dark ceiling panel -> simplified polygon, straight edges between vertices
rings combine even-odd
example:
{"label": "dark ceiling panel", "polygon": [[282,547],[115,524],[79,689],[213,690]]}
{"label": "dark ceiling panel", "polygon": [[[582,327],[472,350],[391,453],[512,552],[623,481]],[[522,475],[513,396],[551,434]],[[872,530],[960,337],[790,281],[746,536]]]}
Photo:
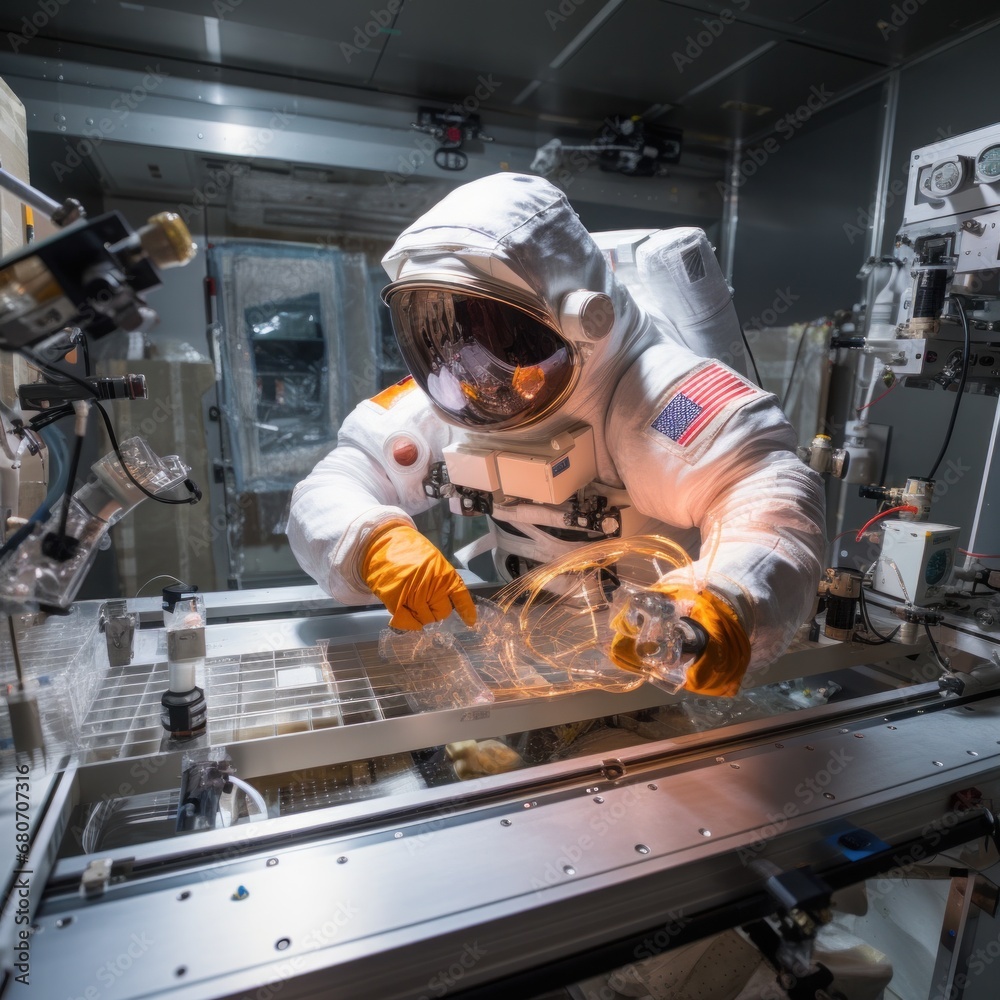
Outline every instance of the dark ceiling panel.
{"label": "dark ceiling panel", "polygon": [[338,0],[328,3],[318,3],[314,0],[281,0],[280,4],[272,0],[138,0],[147,7],[180,11],[201,17],[213,17],[223,22],[251,25],[304,36],[320,37],[338,41],[350,41],[359,28],[364,34],[368,22],[373,20],[372,13],[373,8],[379,13],[378,21],[368,31],[369,37],[374,37],[383,27],[391,27],[393,16],[384,0]]}
{"label": "dark ceiling panel", "polygon": [[275,72],[287,76],[306,76],[338,82],[366,83],[392,28],[392,16],[377,5],[374,19],[372,0],[352,0],[324,5],[297,0],[275,4],[269,0],[173,0],[169,4],[120,2],[116,0],[76,0],[61,7],[50,17],[41,12],[37,0],[3,0],[0,24],[6,31],[17,32],[27,18],[43,36],[138,52]]}
{"label": "dark ceiling panel", "polygon": [[[482,111],[486,132],[503,111],[516,111],[543,139],[558,129],[585,136],[610,115],[640,114],[660,106],[657,123],[675,125],[722,144],[759,132],[808,98],[814,85],[832,94],[870,79],[902,55],[925,50],[991,14],[982,0],[944,0],[935,4],[884,0],[587,0],[507,0],[491,3],[448,0],[347,0],[323,3],[312,0],[71,0],[48,15],[35,0],[0,0],[0,28],[16,31],[26,17],[46,37],[94,45],[89,63],[115,65],[123,50],[140,54],[141,60],[174,57],[259,72],[263,88],[270,72],[276,89],[294,90],[297,80],[349,85],[363,100],[400,104],[397,94],[413,105],[462,103]],[[760,116],[722,108],[726,101],[771,108]]]}
{"label": "dark ceiling panel", "polygon": [[658,0],[666,5],[692,8],[696,13],[703,9],[708,17],[715,16],[724,11],[731,11],[737,19],[758,20],[768,20],[776,22],[792,22],[829,3],[836,3],[838,0],[679,0],[675,3],[670,0]]}
{"label": "dark ceiling panel", "polygon": [[747,12],[763,18],[779,21],[795,22],[804,16],[837,0],[729,0],[734,10],[739,11],[743,9]]}
{"label": "dark ceiling panel", "polygon": [[876,53],[894,63],[935,47],[963,33],[976,25],[997,19],[1000,14],[995,4],[974,0],[946,0],[934,3],[915,0],[905,3],[898,0],[837,0],[826,4],[799,22],[802,27],[867,45]]}
{"label": "dark ceiling panel", "polygon": [[[873,68],[868,62],[817,50],[794,42],[783,42],[741,69],[696,95],[690,100],[661,119],[663,123],[689,129],[714,132],[723,137],[748,137],[772,127],[780,121],[778,140],[793,136],[799,126],[794,122],[784,122],[785,116],[803,110],[805,119],[818,112],[837,94],[870,78]],[[765,113],[749,113],[723,108],[728,101],[771,108]]]}
{"label": "dark ceiling panel", "polygon": [[[425,82],[435,71],[462,70],[474,81],[478,73],[493,73],[501,79],[530,81],[545,71],[549,63],[586,25],[602,5],[593,0],[579,7],[563,21],[557,10],[559,2],[541,3],[536,0],[507,0],[495,3],[477,3],[466,0],[408,0],[399,15],[387,51],[381,62],[375,83],[385,89],[411,89],[413,81]],[[511,103],[516,93],[504,98],[504,103]],[[440,89],[450,90],[453,83],[449,81]]]}
{"label": "dark ceiling panel", "polygon": [[560,86],[617,94],[632,99],[640,110],[653,103],[672,103],[756,49],[781,37],[769,31],[736,22],[726,23],[705,13],[655,0],[629,0],[559,69],[549,71],[547,80]]}
{"label": "dark ceiling panel", "polygon": [[8,41],[18,53],[23,48],[9,38],[8,31],[25,38],[24,52],[29,52],[34,33],[60,40],[79,41],[142,52],[203,60],[207,58],[204,17],[114,0],[92,0],[88,3],[55,4],[56,12],[49,17],[36,0],[3,0],[0,10],[0,24]]}
{"label": "dark ceiling panel", "polygon": [[327,36],[275,30],[254,25],[226,21],[219,25],[222,59],[225,65],[323,81],[360,84],[368,84],[388,36],[379,33],[372,40],[365,36],[366,44],[354,44],[353,32],[346,30],[340,35]]}

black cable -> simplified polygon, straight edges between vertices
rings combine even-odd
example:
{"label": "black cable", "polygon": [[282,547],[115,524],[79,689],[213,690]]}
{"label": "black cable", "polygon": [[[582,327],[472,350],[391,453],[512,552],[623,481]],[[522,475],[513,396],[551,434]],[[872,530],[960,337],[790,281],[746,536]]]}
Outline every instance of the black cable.
{"label": "black cable", "polygon": [[113,449],[130,481],[146,496],[158,502],[170,505],[182,505],[198,503],[202,497],[202,492],[191,479],[186,479],[184,484],[191,493],[191,497],[180,499],[162,497],[148,490],[134,477],[121,452],[109,415],[99,401],[95,389],[81,378],[53,367],[26,348],[21,348],[18,352],[33,364],[60,380],[68,380],[74,382],[84,388],[103,419]]}
{"label": "black cable", "polygon": [[946,672],[951,671],[948,665],[944,660],[934,639],[931,633],[929,625],[925,622],[924,629],[931,646],[934,657],[939,667]]}
{"label": "black cable", "polygon": [[82,352],[84,364],[84,370],[87,377],[91,377],[91,363],[89,349],[89,343],[86,334],[81,331],[82,343]]}
{"label": "black cable", "polygon": [[109,416],[100,402],[95,401],[93,405],[98,411],[104,421],[106,429],[112,448],[128,478],[145,496],[158,502],[170,505],[185,505],[198,503],[202,497],[201,491],[191,479],[185,479],[184,484],[193,495],[187,498],[177,499],[162,497],[146,489],[135,477],[129,468],[122,453]]}
{"label": "black cable", "polygon": [[953,299],[958,309],[963,328],[964,338],[964,352],[961,375],[952,412],[941,449],[927,478],[933,480],[939,466],[946,452],[950,442],[967,378],[970,361],[971,349],[971,337],[967,316],[960,296],[954,295]]}
{"label": "black cable", "polygon": [[781,409],[784,410],[794,382],[795,375],[799,362],[806,335],[810,326],[806,325],[800,337],[789,376],[789,380],[782,397],[781,404]]}
{"label": "black cable", "polygon": [[73,405],[69,404],[60,407],[47,409],[43,411],[28,421],[28,427],[33,431],[38,431],[60,420],[74,415]]}
{"label": "black cable", "polygon": [[751,348],[741,323],[740,328],[741,336],[754,372],[758,386],[763,389],[763,383]]}
{"label": "black cable", "polygon": [[896,626],[894,630],[887,636],[882,635],[874,626],[870,618],[866,602],[864,588],[860,588],[860,604],[862,619],[865,625],[867,631],[876,636],[878,641],[874,641],[860,640],[872,645],[877,645],[889,643],[895,636],[898,632],[901,626]]}

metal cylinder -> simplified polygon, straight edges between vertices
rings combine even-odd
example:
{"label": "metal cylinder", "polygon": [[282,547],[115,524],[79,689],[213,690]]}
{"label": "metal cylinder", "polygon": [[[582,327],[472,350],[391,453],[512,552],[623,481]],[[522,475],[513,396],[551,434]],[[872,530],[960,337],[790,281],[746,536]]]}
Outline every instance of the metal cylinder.
{"label": "metal cylinder", "polygon": [[827,609],[824,633],[827,637],[843,641],[852,640],[854,633],[857,603],[861,593],[862,575],[858,570],[839,568],[827,568],[820,588],[827,598]]}

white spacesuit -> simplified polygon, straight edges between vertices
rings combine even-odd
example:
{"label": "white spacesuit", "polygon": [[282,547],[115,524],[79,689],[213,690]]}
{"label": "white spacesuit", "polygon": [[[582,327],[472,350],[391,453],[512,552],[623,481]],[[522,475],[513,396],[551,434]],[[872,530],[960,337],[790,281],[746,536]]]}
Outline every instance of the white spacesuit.
{"label": "white spacesuit", "polygon": [[[336,447],[293,492],[288,529],[292,549],[304,570],[345,604],[372,603],[372,590],[391,606],[415,608],[414,587],[386,588],[378,571],[405,576],[408,549],[375,551],[390,527],[412,526],[411,516],[450,495],[453,508],[488,512],[497,568],[506,577],[582,543],[615,534],[655,533],[676,539],[692,552],[703,599],[709,602],[707,631],[730,664],[718,684],[705,672],[686,686],[714,694],[734,694],[748,665],[764,664],[783,651],[814,600],[824,544],[824,500],[820,478],[794,456],[795,435],[773,398],[730,369],[678,347],[632,299],[560,190],[540,177],[505,173],[471,182],[455,190],[401,234],[383,262],[392,280],[384,294],[411,378],[362,403],[344,420]],[[411,616],[396,614],[392,623],[412,627],[443,617],[454,607],[470,618],[461,583],[450,582],[447,599]]]}

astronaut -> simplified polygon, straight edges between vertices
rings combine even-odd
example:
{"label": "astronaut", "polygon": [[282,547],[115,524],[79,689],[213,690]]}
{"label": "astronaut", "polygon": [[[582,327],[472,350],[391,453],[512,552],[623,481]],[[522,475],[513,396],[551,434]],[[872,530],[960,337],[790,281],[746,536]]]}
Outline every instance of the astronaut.
{"label": "astronaut", "polygon": [[[411,517],[447,497],[456,511],[487,513],[490,529],[478,548],[491,547],[500,578],[509,579],[584,542],[617,535],[659,534],[680,542],[694,557],[695,579],[665,580],[664,592],[687,603],[702,640],[684,686],[704,694],[735,695],[748,668],[767,663],[783,651],[813,603],[824,546],[824,503],[821,479],[795,456],[796,437],[773,397],[719,362],[690,353],[638,306],[559,189],[540,177],[503,172],[458,187],[401,234],[383,262],[391,281],[383,294],[410,377],[358,405],[342,424],[337,446],[293,492],[288,528],[291,547],[302,567],[332,596],[348,605],[372,603],[373,594],[389,608],[395,628],[416,629],[456,612],[472,625],[476,608],[457,570],[415,527]],[[624,669],[636,669],[634,650],[623,635],[612,656]]]}

